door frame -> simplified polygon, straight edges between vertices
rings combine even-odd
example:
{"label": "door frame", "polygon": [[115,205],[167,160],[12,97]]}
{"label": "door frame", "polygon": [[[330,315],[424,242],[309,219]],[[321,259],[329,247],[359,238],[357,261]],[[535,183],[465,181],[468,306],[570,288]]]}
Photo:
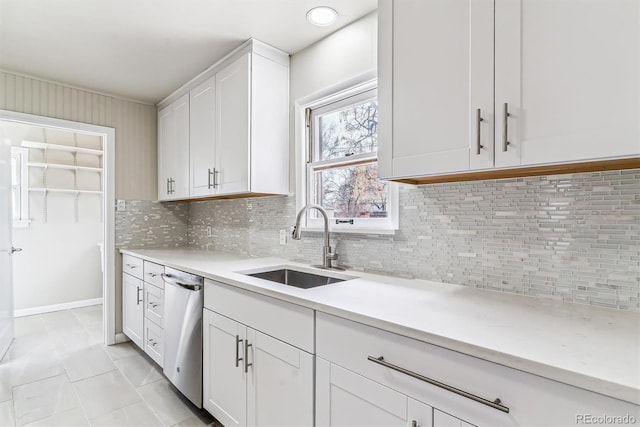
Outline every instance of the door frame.
{"label": "door frame", "polygon": [[106,345],[116,344],[115,287],[115,145],[116,141],[114,128],[73,121],[16,112],[0,109],[0,121],[43,127],[74,132],[81,132],[101,136],[103,143],[103,175],[102,179],[103,199],[103,242],[104,246],[103,257],[104,268],[103,275],[103,329],[104,341]]}

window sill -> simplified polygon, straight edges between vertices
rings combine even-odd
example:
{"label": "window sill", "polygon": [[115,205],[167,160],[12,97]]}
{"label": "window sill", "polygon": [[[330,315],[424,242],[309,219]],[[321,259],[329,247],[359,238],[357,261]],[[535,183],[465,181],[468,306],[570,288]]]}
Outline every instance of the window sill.
{"label": "window sill", "polygon": [[[329,229],[330,233],[335,234],[345,234],[368,235],[395,235],[398,230],[394,229],[356,228],[341,228],[335,229],[330,226]],[[324,234],[324,228],[308,227],[302,227],[302,231],[308,233],[313,233]]]}

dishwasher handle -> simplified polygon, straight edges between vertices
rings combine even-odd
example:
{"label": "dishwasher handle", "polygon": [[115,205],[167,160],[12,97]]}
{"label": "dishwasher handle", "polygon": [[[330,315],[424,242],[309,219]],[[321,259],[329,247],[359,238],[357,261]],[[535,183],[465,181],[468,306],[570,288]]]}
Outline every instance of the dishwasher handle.
{"label": "dishwasher handle", "polygon": [[169,274],[162,273],[161,276],[165,283],[192,291],[199,291],[203,288],[201,284],[185,283],[181,282],[179,278],[174,277]]}

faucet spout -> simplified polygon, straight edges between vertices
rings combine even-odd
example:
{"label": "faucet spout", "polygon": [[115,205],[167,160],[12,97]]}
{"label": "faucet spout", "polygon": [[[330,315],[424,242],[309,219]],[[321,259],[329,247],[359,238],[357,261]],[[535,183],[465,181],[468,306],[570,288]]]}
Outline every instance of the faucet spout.
{"label": "faucet spout", "polygon": [[295,240],[301,240],[301,226],[300,226],[302,218],[305,212],[310,209],[315,209],[319,211],[323,218],[324,222],[324,238],[323,259],[323,263],[322,267],[329,269],[333,268],[332,261],[338,259],[338,253],[333,253],[330,244],[330,237],[328,224],[329,220],[326,210],[322,206],[314,204],[308,204],[299,211],[297,215],[295,224],[292,231],[292,238]]}

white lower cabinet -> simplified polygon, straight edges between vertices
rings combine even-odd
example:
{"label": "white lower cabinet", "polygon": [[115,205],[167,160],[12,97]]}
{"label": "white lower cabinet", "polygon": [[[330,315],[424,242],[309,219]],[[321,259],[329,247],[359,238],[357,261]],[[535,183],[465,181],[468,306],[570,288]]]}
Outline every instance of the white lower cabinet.
{"label": "white lower cabinet", "polygon": [[[471,425],[491,427],[560,426],[575,425],[579,414],[606,414],[611,417],[626,416],[640,417],[640,406],[538,376],[334,316],[318,312],[316,316],[316,355],[317,425],[346,426],[380,425],[403,426],[422,425],[467,427]],[[421,415],[411,413],[411,399],[423,403],[423,408],[433,407],[432,422],[429,418],[415,419]]]}
{"label": "white lower cabinet", "polygon": [[394,390],[323,359],[316,358],[316,426],[416,427],[432,427],[432,408],[427,405]]}
{"label": "white lower cabinet", "polygon": [[[273,315],[273,310],[286,309],[288,304],[293,311],[298,307],[297,314],[308,319],[308,332],[313,336],[313,311],[256,294],[205,280],[205,308],[212,295],[220,295],[223,291],[227,297],[223,301],[219,298],[212,298],[224,307],[219,308],[225,315],[204,308],[203,320],[203,407],[225,426],[312,426],[314,409],[313,381],[314,377],[314,355],[286,342],[282,338],[296,335],[306,321],[295,323],[290,322],[291,317]],[[257,329],[267,329],[268,335]],[[227,316],[231,316],[246,323],[240,322]]]}
{"label": "white lower cabinet", "polygon": [[144,292],[144,285],[142,280],[127,273],[123,273],[123,280],[122,284],[123,290],[123,331],[134,343],[143,349],[144,343],[144,302],[143,298]]}
{"label": "white lower cabinet", "polygon": [[123,331],[126,336],[152,358],[161,368],[163,365],[163,328],[164,284],[161,275],[164,271],[164,266],[125,254],[123,258],[122,304],[123,314]]}
{"label": "white lower cabinet", "polygon": [[433,410],[433,427],[472,427],[472,425],[460,419],[448,414],[438,410]]}

